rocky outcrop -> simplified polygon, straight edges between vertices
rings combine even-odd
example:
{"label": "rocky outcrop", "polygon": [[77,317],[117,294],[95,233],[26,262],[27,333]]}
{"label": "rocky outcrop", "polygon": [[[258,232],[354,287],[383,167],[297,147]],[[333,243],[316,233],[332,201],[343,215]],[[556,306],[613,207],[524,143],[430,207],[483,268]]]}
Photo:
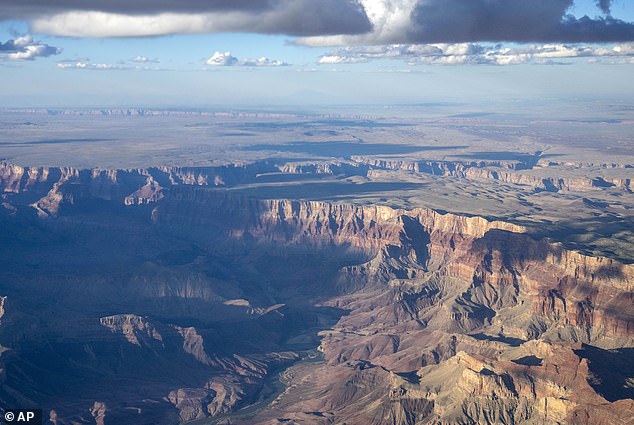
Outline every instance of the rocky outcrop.
{"label": "rocky outcrop", "polygon": [[[382,170],[401,171],[475,180],[490,181],[495,181],[506,184],[515,184],[529,187],[536,190],[556,192],[561,191],[585,191],[597,188],[613,188],[632,192],[632,179],[626,178],[611,178],[599,176],[593,177],[581,177],[563,176],[559,177],[545,176],[540,172],[521,171],[525,170],[531,170],[537,165],[535,161],[522,162],[510,161],[407,161],[356,157],[355,160],[360,164],[370,167],[367,176],[374,176],[374,170]],[[565,174],[565,170],[561,170],[562,174]],[[550,170],[547,174],[554,174]]]}
{"label": "rocky outcrop", "polygon": [[158,201],[163,198],[163,188],[155,181],[150,177],[148,177],[146,184],[131,194],[124,198],[124,203],[126,206],[135,205],[140,205],[154,203]]}
{"label": "rocky outcrop", "polygon": [[189,327],[185,328],[178,326],[173,326],[183,339],[183,345],[182,347],[185,352],[191,355],[199,362],[203,364],[210,365],[216,364],[205,351],[203,337],[198,333],[194,327]]}
{"label": "rocky outcrop", "polygon": [[310,201],[271,200],[267,201],[237,198],[223,194],[188,189],[175,191],[159,207],[155,215],[156,222],[187,223],[203,226],[222,220],[227,234],[235,238],[253,238],[259,241],[325,246],[330,245],[350,246],[372,255],[370,262],[346,268],[342,281],[357,281],[357,286],[373,281],[401,285],[406,284],[418,286],[432,274],[458,280],[463,283],[441,291],[448,295],[451,289],[462,288],[449,308],[447,322],[461,322],[468,329],[494,317],[497,310],[519,306],[521,298],[531,305],[531,313],[539,315],[540,319],[514,330],[522,338],[541,334],[546,323],[575,327],[580,332],[572,338],[587,342],[602,337],[633,337],[634,317],[622,313],[621,307],[629,302],[633,290],[634,268],[609,259],[585,256],[542,241],[536,241],[523,234],[523,228],[512,224],[421,209],[406,211],[380,206],[360,206]]}
{"label": "rocky outcrop", "polygon": [[[531,341],[509,350],[488,352],[486,356],[462,351],[419,368],[414,373],[395,373],[380,365],[366,360],[350,360],[334,365],[323,365],[290,382],[296,396],[281,396],[275,406],[252,423],[276,423],[271,418],[285,418],[322,423],[341,422],[356,424],[377,423],[391,423],[401,425],[416,423],[428,423],[454,425],[467,423],[480,424],[568,424],[587,423],[626,424],[633,410],[632,400],[609,401],[597,394],[587,380],[591,374],[588,361],[575,353],[574,347],[535,341]],[[313,412],[313,421],[299,412]],[[340,385],[332,386],[333,376]]]}
{"label": "rocky outcrop", "polygon": [[158,342],[162,346],[163,340],[159,331],[144,318],[133,314],[118,315],[103,317],[99,320],[101,325],[109,329],[114,333],[118,333],[123,335],[129,343],[139,346],[144,345],[151,346]]}
{"label": "rocky outcrop", "polygon": [[[81,275],[98,255],[81,262],[68,261],[85,249],[42,244],[42,249],[62,259],[49,266],[45,284],[37,280],[44,274],[27,267],[16,284],[11,283],[11,330],[2,324],[0,338],[11,343],[11,368],[2,366],[1,402],[16,394],[24,400],[38,400],[46,397],[37,379],[24,388],[4,371],[21,370],[26,375],[54,366],[78,374],[78,387],[89,376],[100,384],[122,374],[131,381],[144,383],[152,398],[136,401],[145,408],[157,402],[184,421],[229,414],[259,398],[267,375],[301,358],[297,351],[318,346],[324,360],[295,366],[283,375],[290,388],[249,423],[282,420],[311,423],[394,424],[430,423],[453,424],[619,423],[632,412],[626,380],[619,381],[612,395],[604,386],[614,375],[604,375],[586,344],[607,349],[601,355],[625,358],[634,342],[634,266],[566,250],[562,246],[530,238],[521,225],[424,209],[401,210],[389,206],[239,197],[213,188],[250,178],[257,173],[338,173],[337,165],[283,164],[274,165],[180,168],[117,171],[57,169],[32,171],[5,166],[2,187],[9,200],[22,196],[43,214],[60,216],[59,220],[35,221],[43,227],[70,229],[77,223],[84,235],[98,232],[96,254],[131,258],[123,267],[119,260],[99,266],[99,277]],[[101,235],[110,223],[96,215],[94,228],[85,215],[64,214],[88,200],[120,208],[118,219],[135,218],[113,245]],[[93,420],[114,417],[124,409],[106,391],[90,397]],[[14,317],[13,292],[24,311]],[[41,355],[31,348],[43,342],[50,350]],[[60,402],[64,417],[75,406]],[[47,306],[50,317],[38,316],[40,306]],[[57,255],[55,249],[69,249],[70,255]],[[80,304],[85,317],[75,317]],[[240,415],[226,419],[240,424]],[[1,317],[6,298],[0,298]]]}
{"label": "rocky outcrop", "polygon": [[[622,402],[608,403],[588,383],[592,375],[586,362],[573,352],[583,342],[613,347],[634,342],[632,299],[634,268],[609,259],[587,256],[544,241],[532,240],[520,226],[422,209],[408,211],[317,202],[248,200],[195,192],[175,194],[175,204],[187,205],[204,227],[205,219],[222,217],[223,211],[229,211],[227,234],[240,239],[253,239],[286,244],[349,245],[373,254],[369,262],[342,269],[340,277],[348,293],[326,304],[350,312],[338,322],[335,331],[323,333],[321,348],[329,365],[312,375],[315,392],[305,389],[314,401],[273,409],[280,417],[308,420],[297,411],[319,411],[318,418],[334,412],[337,421],[353,423],[389,423],[405,424],[423,421],[446,424],[471,423],[573,423],[580,414],[596,417],[598,411],[615,424],[622,419]],[[187,220],[169,198],[157,211],[158,222]],[[417,364],[427,366],[418,373],[417,384],[394,373],[410,371]],[[485,329],[489,333],[476,340],[449,334],[474,332]],[[507,351],[517,356],[509,360],[499,357]],[[337,387],[346,390],[335,391],[331,376],[337,376]],[[206,213],[196,207],[197,203],[211,207]],[[509,348],[529,339],[518,349]],[[366,400],[376,401],[369,408]]]}
{"label": "rocky outcrop", "polygon": [[366,164],[354,162],[339,161],[335,162],[330,161],[316,162],[310,161],[312,162],[288,162],[275,166],[281,173],[288,174],[313,174],[318,175],[322,174],[331,175],[343,175],[347,176],[362,175],[367,175],[369,168]]}
{"label": "rocky outcrop", "polygon": [[0,192],[18,195],[29,203],[43,216],[49,215],[56,216],[63,204],[72,205],[82,200],[95,199],[123,203],[127,196],[145,195],[149,202],[161,197],[148,192],[158,188],[145,170],[105,170],[101,169],[81,170],[70,167],[53,168],[41,167],[37,168],[23,167],[5,163],[1,163],[0,168]]}
{"label": "rocky outcrop", "polygon": [[538,173],[521,171],[531,169],[536,165],[532,159],[521,161],[410,161],[355,157],[351,161],[293,162],[262,161],[242,164],[232,164],[204,167],[155,167],[144,169],[111,170],[103,169],[80,170],[72,167],[23,167],[8,163],[0,163],[0,193],[19,195],[42,216],[55,216],[64,205],[72,205],[83,200],[92,199],[111,201],[129,206],[155,203],[164,197],[166,191],[183,186],[222,187],[254,182],[259,178],[271,174],[304,174],[372,177],[379,170],[420,173],[442,176],[490,181],[527,186],[534,190],[551,191],[584,191],[596,188],[612,188],[628,191],[632,191],[632,179],[600,177],[588,178],[566,176],[562,177],[545,177]]}
{"label": "rocky outcrop", "polygon": [[105,420],[107,411],[107,407],[105,403],[97,401],[96,400],[90,410],[90,412],[93,417],[95,421],[96,425],[105,425]]}
{"label": "rocky outcrop", "polygon": [[424,160],[414,161],[394,159],[369,158],[354,156],[352,158],[355,162],[368,165],[375,168],[406,171],[452,177],[466,177],[469,170],[480,168],[492,167],[509,170],[523,170],[533,168],[537,162],[538,155],[528,157],[524,160],[492,160],[470,161],[466,160],[442,161]]}
{"label": "rocky outcrop", "polygon": [[177,188],[170,192],[170,196],[158,208],[154,218],[159,222],[197,220],[190,223],[201,224],[222,220],[235,238],[243,237],[247,234],[260,240],[276,240],[295,243],[348,245],[371,250],[375,250],[388,244],[399,243],[405,223],[403,217],[417,220],[425,229],[447,233],[461,233],[470,237],[483,236],[489,229],[497,229],[522,232],[524,228],[509,223],[490,222],[483,218],[443,214],[431,210],[419,209],[406,212],[385,206],[360,206],[349,204],[336,204],[318,201],[258,200],[233,196],[223,192],[212,192],[190,188]]}
{"label": "rocky outcrop", "polygon": [[0,325],[2,317],[5,315],[5,305],[8,297],[6,296],[0,296]]}
{"label": "rocky outcrop", "polygon": [[202,419],[210,416],[209,406],[217,395],[213,390],[200,388],[181,388],[170,392],[167,397],[169,401],[178,409],[181,421],[192,421],[198,419]]}
{"label": "rocky outcrop", "polygon": [[227,186],[254,180],[258,174],[276,172],[279,170],[273,162],[264,161],[262,162],[240,164],[230,164],[213,167],[160,167],[147,170],[159,181],[168,182],[171,185],[216,186]]}
{"label": "rocky outcrop", "polygon": [[50,181],[54,181],[60,177],[60,170],[58,169],[52,171],[48,168],[27,168],[12,164],[2,163],[0,166],[0,186],[3,192],[17,193],[29,190],[37,191],[41,186],[45,186]]}
{"label": "rocky outcrop", "polygon": [[7,163],[0,163],[0,192],[18,195],[30,200],[33,207],[43,216],[49,215],[56,216],[63,205],[72,205],[83,200],[104,200],[126,205],[140,205],[154,203],[163,198],[165,190],[173,186],[183,185],[206,186],[222,186],[236,184],[254,180],[261,173],[280,172],[276,166],[267,162],[249,164],[232,164],[215,167],[159,167],[155,168],[115,170],[111,169],[78,169],[70,167],[23,167]]}

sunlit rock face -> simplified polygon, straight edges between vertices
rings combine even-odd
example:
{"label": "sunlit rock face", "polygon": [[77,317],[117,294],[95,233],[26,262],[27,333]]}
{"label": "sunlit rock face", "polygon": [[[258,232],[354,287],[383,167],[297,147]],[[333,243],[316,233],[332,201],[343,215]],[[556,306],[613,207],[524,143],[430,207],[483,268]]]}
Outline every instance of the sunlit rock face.
{"label": "sunlit rock face", "polygon": [[[237,196],[221,188],[260,172],[337,173],[336,164],[239,165],[200,169],[166,168],[119,170],[30,169],[3,163],[0,174],[4,205],[0,217],[7,243],[3,246],[0,297],[0,404],[41,407],[60,423],[173,423],[214,417],[236,423],[269,423],[448,424],[627,423],[634,413],[631,360],[634,343],[634,267],[606,258],[588,256],[527,235],[523,226],[425,209],[400,210],[389,206]],[[254,404],[256,415],[233,414]],[[316,350],[320,352],[317,362],[306,359]]]}

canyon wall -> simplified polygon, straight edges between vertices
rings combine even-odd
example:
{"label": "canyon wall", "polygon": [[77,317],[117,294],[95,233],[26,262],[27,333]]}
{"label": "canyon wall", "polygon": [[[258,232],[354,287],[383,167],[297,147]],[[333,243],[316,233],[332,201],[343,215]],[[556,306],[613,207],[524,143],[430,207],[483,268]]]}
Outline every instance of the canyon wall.
{"label": "canyon wall", "polygon": [[[128,413],[130,400],[141,410],[161,409],[182,421],[226,415],[237,423],[275,423],[278,418],[315,423],[434,423],[449,424],[624,423],[634,410],[630,395],[628,359],[634,346],[634,267],[606,258],[588,256],[527,235],[523,226],[425,209],[402,210],[386,206],[282,199],[253,199],[221,188],[265,173],[345,173],[335,165],[285,164],[231,165],[214,168],[153,168],[145,170],[78,170],[67,168],[24,168],[3,163],[0,173],[3,206],[2,225],[43,227],[71,238],[70,247],[46,240],[38,252],[64,259],[49,269],[26,266],[23,273],[4,267],[5,292],[0,299],[0,400],[36,403],[41,399],[67,420],[76,409],[104,421]],[[289,386],[256,419],[232,418],[230,413],[257,399],[268,375],[303,358],[301,351],[317,345],[324,361],[300,365],[287,375]],[[55,398],[44,396],[46,384],[32,377],[28,386],[16,378],[48,368],[79,373],[74,391],[98,394],[78,405],[60,386]],[[117,401],[107,389],[117,375],[141,383],[150,396]],[[131,259],[125,271],[120,261],[94,267],[91,249],[106,257]],[[94,215],[103,205],[116,206],[122,224],[107,215]],[[84,256],[85,261],[62,268],[67,260]],[[71,239],[79,233],[90,238],[77,245]],[[21,220],[28,210],[40,216]],[[57,254],[61,246],[72,255]],[[610,372],[611,361],[620,367]]]}
{"label": "canyon wall", "polygon": [[522,172],[535,168],[535,161],[409,161],[354,157],[350,161],[302,162],[270,161],[202,167],[156,167],[144,169],[109,170],[102,169],[80,170],[70,167],[24,167],[4,162],[0,164],[0,194],[20,194],[36,206],[41,215],[56,215],[62,203],[72,203],[82,198],[122,201],[125,205],[154,203],[161,198],[164,190],[177,186],[225,187],[257,181],[260,176],[279,173],[370,177],[382,170],[433,175],[521,185],[535,190],[552,191],[585,191],[594,189],[609,188],[631,192],[633,179],[625,178],[591,177],[545,177],[537,173]]}

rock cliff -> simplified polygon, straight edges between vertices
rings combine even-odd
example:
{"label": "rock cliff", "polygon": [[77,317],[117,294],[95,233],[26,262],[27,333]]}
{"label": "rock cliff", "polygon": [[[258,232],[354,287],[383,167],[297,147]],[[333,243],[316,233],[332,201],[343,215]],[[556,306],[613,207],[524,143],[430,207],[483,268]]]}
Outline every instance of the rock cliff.
{"label": "rock cliff", "polygon": [[[606,258],[588,256],[527,235],[523,227],[509,223],[424,209],[405,210],[379,205],[244,197],[220,188],[267,173],[349,173],[372,167],[411,167],[403,164],[257,164],[198,168],[151,168],[144,170],[29,169],[4,163],[0,169],[0,187],[5,201],[15,207],[4,223],[25,227],[29,239],[9,238],[17,254],[4,250],[2,281],[7,282],[0,300],[0,402],[45,403],[61,421],[82,420],[130,422],[156,411],[173,421],[221,417],[233,423],[269,423],[286,422],[370,424],[448,424],[627,423],[634,412],[631,387],[631,349],[634,345],[634,267]],[[286,389],[276,395],[270,376],[293,363],[317,345],[324,361],[298,363],[285,372]],[[231,416],[234,410],[265,398],[268,391],[276,397],[254,416]],[[446,164],[413,167],[412,172],[434,170],[467,174],[485,170],[477,166],[462,168]],[[143,396],[124,390],[113,395],[111,388],[135,382]],[[50,386],[63,376],[71,376],[72,386]],[[114,210],[117,216],[94,213],[105,205]],[[33,252],[31,237],[39,242],[39,255],[19,256]],[[21,214],[30,207],[47,220]],[[616,372],[605,369],[610,361],[619,366]],[[51,380],[34,379],[45,370]],[[54,260],[33,264],[47,255]]]}

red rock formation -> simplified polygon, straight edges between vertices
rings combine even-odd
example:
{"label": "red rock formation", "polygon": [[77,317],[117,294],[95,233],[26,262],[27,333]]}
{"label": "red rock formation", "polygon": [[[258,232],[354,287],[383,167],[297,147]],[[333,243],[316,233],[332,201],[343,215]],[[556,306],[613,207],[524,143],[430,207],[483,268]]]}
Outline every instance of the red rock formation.
{"label": "red rock formation", "polygon": [[[311,423],[394,424],[430,423],[447,424],[472,423],[498,424],[525,423],[627,423],[634,408],[629,399],[608,400],[597,388],[591,357],[585,355],[583,343],[609,348],[634,346],[634,267],[610,259],[587,256],[525,235],[522,226],[424,209],[406,211],[383,206],[364,206],[313,201],[259,200],[231,196],[229,192],[200,187],[240,178],[243,167],[230,167],[219,170],[167,169],[108,172],[60,169],[58,174],[5,166],[2,176],[2,189],[10,193],[36,191],[36,208],[50,215],[63,214],[62,206],[88,199],[110,200],[131,206],[153,202],[152,222],[160,229],[178,228],[178,237],[204,244],[241,244],[276,250],[350,248],[358,263],[341,268],[336,276],[336,296],[329,290],[320,295],[320,304],[346,311],[333,327],[320,333],[324,364],[302,367],[289,388],[257,421],[265,423],[281,418]],[[103,331],[122,340],[126,348],[145,349],[161,358],[168,346],[178,357],[215,371],[200,387],[181,386],[164,395],[184,420],[228,413],[245,402],[273,365],[296,359],[294,353],[276,360],[264,355],[215,356],[205,344],[205,334],[194,326],[155,325],[139,314],[104,316],[99,322]],[[247,299],[224,299],[214,292],[211,280],[182,278],[170,283],[153,278],[136,278],[134,291],[119,285],[126,293],[151,298],[187,298],[260,317],[284,314],[281,305],[252,307]],[[105,418],[105,405],[95,404],[94,418]],[[82,288],[99,287],[99,282],[84,282]],[[303,172],[290,166],[286,172]],[[304,284],[300,273],[296,285]]]}

